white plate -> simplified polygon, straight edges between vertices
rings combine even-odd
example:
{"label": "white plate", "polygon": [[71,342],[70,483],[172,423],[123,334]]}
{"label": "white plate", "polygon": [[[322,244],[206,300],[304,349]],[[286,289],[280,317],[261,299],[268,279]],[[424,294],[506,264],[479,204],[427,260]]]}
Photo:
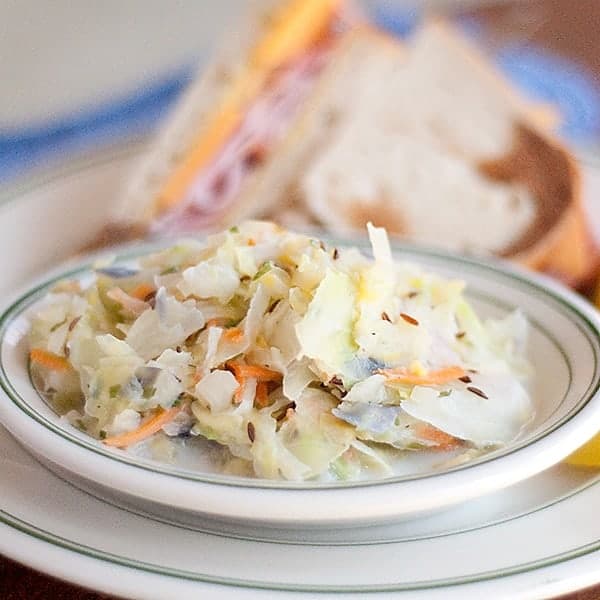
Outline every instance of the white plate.
{"label": "white plate", "polygon": [[[0,384],[9,397],[0,406],[0,420],[24,445],[64,478],[111,501],[185,524],[221,529],[224,522],[232,522],[230,531],[248,533],[247,526],[270,528],[268,535],[281,540],[280,528],[314,528],[321,537],[324,527],[344,528],[348,540],[362,539],[352,528],[372,524],[383,524],[439,510],[518,482],[560,461],[600,430],[600,323],[595,310],[571,292],[550,281],[492,263],[485,263],[430,250],[398,246],[394,254],[451,278],[463,278],[467,283],[468,295],[484,317],[500,317],[519,307],[532,325],[528,352],[536,372],[532,391],[536,412],[535,420],[519,438],[504,448],[462,465],[435,472],[415,464],[416,458],[407,458],[408,473],[375,481],[320,483],[279,482],[238,478],[187,470],[134,457],[124,451],[112,449],[76,430],[55,414],[33,388],[29,377],[26,332],[29,314],[55,281],[66,276],[64,270],[27,290],[0,315]],[[87,262],[66,272],[76,278],[90,272]],[[86,195],[70,195],[80,206],[86,202]],[[149,247],[136,247],[130,254],[145,253]]]}
{"label": "white plate", "polygon": [[[366,596],[428,599],[479,598],[546,598],[600,582],[600,521],[596,516],[600,500],[600,486],[596,473],[560,465],[503,492],[464,505],[446,514],[407,523],[394,531],[399,540],[387,544],[351,545],[305,545],[300,531],[291,545],[221,537],[157,522],[111,506],[73,488],[40,466],[0,428],[0,552],[44,572],[94,589],[140,600],[201,597],[241,599],[284,598],[344,597],[338,591],[357,592],[354,597]],[[19,261],[5,261],[0,290],[4,295],[73,251],[100,226],[124,175],[139,155],[135,147],[83,164],[6,195],[0,206],[0,250],[4,256],[19,257]],[[64,225],[72,205],[79,197],[86,199],[85,207],[78,215],[78,228],[62,229],[60,241],[56,237],[57,226]]]}
{"label": "white plate", "polygon": [[368,596],[424,599],[507,598],[545,598],[599,582],[600,522],[596,515],[600,497],[600,474],[561,465],[486,500],[472,501],[448,513],[395,526],[393,542],[365,544],[307,544],[299,531],[293,544],[276,543],[214,535],[154,521],[104,503],[62,481],[34,461],[0,427],[0,552],[39,570],[100,591],[139,600],[187,598],[236,599],[289,598],[339,598],[355,592],[361,598]]}

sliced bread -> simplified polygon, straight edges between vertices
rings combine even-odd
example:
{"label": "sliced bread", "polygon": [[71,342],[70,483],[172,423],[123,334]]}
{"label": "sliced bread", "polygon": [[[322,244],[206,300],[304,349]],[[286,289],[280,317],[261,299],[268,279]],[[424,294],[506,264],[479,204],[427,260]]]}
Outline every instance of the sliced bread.
{"label": "sliced bread", "polygon": [[[299,182],[299,197],[316,219],[326,227],[346,233],[371,220],[404,237],[461,251],[496,254],[513,258],[533,268],[547,270],[573,284],[585,279],[595,267],[597,256],[588,233],[581,204],[578,167],[569,153],[531,120],[531,106],[521,100],[479,56],[476,51],[440,23],[431,23],[423,28],[397,64],[398,68],[389,70],[384,85],[357,85],[350,113],[319,153],[314,156]],[[339,70],[337,78],[356,78],[356,72]]]}

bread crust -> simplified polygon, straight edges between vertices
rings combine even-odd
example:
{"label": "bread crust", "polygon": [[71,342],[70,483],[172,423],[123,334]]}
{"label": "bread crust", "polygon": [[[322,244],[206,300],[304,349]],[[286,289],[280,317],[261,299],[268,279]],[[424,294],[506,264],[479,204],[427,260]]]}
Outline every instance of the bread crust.
{"label": "bread crust", "polygon": [[516,125],[513,148],[502,158],[479,164],[480,171],[489,178],[502,182],[521,184],[528,188],[537,203],[536,218],[524,234],[501,254],[505,256],[533,269],[547,272],[572,285],[582,285],[594,272],[598,265],[599,253],[587,224],[582,198],[581,174],[579,166],[570,152],[557,141],[526,123],[521,122]]}

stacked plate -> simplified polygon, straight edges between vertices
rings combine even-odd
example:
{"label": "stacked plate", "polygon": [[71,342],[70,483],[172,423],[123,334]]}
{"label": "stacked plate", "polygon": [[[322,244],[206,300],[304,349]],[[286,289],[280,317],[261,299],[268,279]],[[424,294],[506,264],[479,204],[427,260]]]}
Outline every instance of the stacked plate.
{"label": "stacked plate", "polygon": [[[192,597],[204,592],[215,598],[260,598],[268,590],[274,595],[338,596],[341,592],[405,597],[448,598],[487,594],[515,598],[556,594],[597,582],[593,566],[600,549],[600,526],[594,509],[600,497],[597,472],[560,464],[561,460],[600,429],[600,323],[595,311],[579,298],[554,283],[500,265],[458,258],[431,250],[405,247],[396,251],[442,274],[466,279],[471,299],[481,313],[496,317],[520,306],[533,326],[529,353],[536,370],[533,394],[537,402],[536,421],[516,443],[482,459],[435,474],[426,472],[380,481],[331,484],[296,484],[243,479],[190,471],[132,457],[121,451],[108,449],[62,422],[35,392],[29,380],[25,342],[27,315],[56,276],[85,273],[86,261],[64,265],[7,302],[0,320],[0,420],[9,431],[0,428],[0,551],[38,569],[104,592],[135,598]],[[0,206],[0,247],[8,260],[0,285],[6,294],[80,248],[102,225],[125,171],[142,150],[134,147],[107,154],[9,195]],[[69,227],[64,216],[75,210],[83,217],[76,231]],[[124,260],[141,249],[124,249]]]}

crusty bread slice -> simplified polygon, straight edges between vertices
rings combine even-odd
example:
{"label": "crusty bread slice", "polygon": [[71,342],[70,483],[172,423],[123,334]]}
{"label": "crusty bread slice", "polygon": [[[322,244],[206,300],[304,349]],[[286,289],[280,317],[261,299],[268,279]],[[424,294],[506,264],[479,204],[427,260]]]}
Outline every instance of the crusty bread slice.
{"label": "crusty bread slice", "polygon": [[[300,183],[301,197],[315,217],[327,227],[346,232],[363,226],[368,219],[386,226],[391,231],[410,238],[463,251],[490,252],[516,259],[531,267],[549,271],[573,284],[591,274],[597,259],[587,228],[581,205],[578,167],[568,152],[530,122],[531,106],[519,99],[466,42],[461,41],[439,22],[422,28],[396,72],[390,71],[384,86],[366,86],[367,92],[353,96],[353,112],[309,165]],[[356,77],[351,70],[344,77]]]}
{"label": "crusty bread slice", "polygon": [[535,216],[534,200],[524,187],[490,180],[478,172],[477,166],[441,147],[432,145],[428,140],[398,132],[390,135],[380,129],[355,126],[340,134],[333,145],[312,163],[303,180],[302,189],[313,214],[337,233],[348,234],[362,230],[368,221],[387,228],[389,232],[430,245],[438,246],[460,252],[485,253],[500,253],[517,239],[520,233],[526,231]]}
{"label": "crusty bread slice", "polygon": [[597,245],[591,233],[584,209],[581,191],[581,172],[573,156],[555,140],[551,140],[538,130],[521,123],[516,125],[512,147],[502,158],[482,162],[479,167],[490,179],[505,182],[519,182],[530,189],[536,201],[536,216],[522,236],[511,246],[505,248],[503,254],[531,268],[549,273],[562,279],[571,286],[583,285],[596,271],[600,258]]}

